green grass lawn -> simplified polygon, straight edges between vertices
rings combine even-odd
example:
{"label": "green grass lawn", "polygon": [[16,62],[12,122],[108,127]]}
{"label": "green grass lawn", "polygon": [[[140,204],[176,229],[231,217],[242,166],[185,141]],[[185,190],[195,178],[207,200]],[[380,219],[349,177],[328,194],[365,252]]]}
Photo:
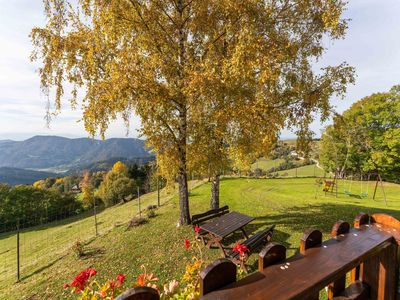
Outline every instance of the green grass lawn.
{"label": "green grass lawn", "polygon": [[[105,210],[99,214],[100,236],[93,239],[93,217],[85,218],[45,228],[37,228],[23,234],[26,260],[22,259],[22,267],[29,262],[35,263],[28,268],[22,268],[22,281],[15,284],[15,274],[11,270],[4,272],[3,265],[8,265],[8,259],[15,265],[15,259],[7,249],[12,249],[15,245],[15,236],[0,236],[0,299],[54,299],[61,298],[62,284],[68,281],[81,270],[90,266],[98,270],[98,278],[112,277],[122,272],[128,274],[128,282],[141,273],[140,265],[145,265],[148,271],[157,274],[162,282],[174,278],[179,279],[184,270],[185,264],[197,252],[193,250],[185,251],[183,245],[184,238],[193,238],[193,230],[189,226],[177,227],[179,212],[178,198],[173,194],[167,195],[164,191],[162,199],[163,204],[157,211],[157,216],[142,226],[127,230],[127,221],[137,213],[137,202],[132,202]],[[370,183],[368,189],[369,198],[362,198],[357,195],[367,191],[367,183],[351,182],[352,197],[344,193],[351,183],[347,181],[339,181],[338,198],[331,194],[324,195],[321,187],[316,184],[315,178],[261,179],[242,179],[224,178],[221,182],[221,206],[227,204],[233,210],[255,217],[255,221],[247,226],[247,230],[250,234],[276,223],[274,239],[288,247],[288,255],[294,254],[298,249],[300,237],[305,229],[312,227],[322,230],[327,239],[333,223],[339,219],[351,222],[359,212],[373,213],[384,212],[400,218],[400,185],[385,183],[385,190],[388,204],[386,208],[382,195],[382,191],[378,190],[376,201],[371,199],[374,182]],[[210,196],[210,184],[206,183],[191,190],[190,197],[191,214],[202,212],[208,209]],[[83,259],[77,259],[69,248],[78,237],[89,241],[87,247],[92,254]],[[206,262],[211,262],[220,256],[218,249],[203,249]],[[143,197],[144,206],[155,203],[155,194],[150,194]],[[256,255],[253,255],[249,262],[252,272],[257,268]],[[227,241],[233,243],[242,236],[238,234]]]}
{"label": "green grass lawn", "polygon": [[284,162],[284,159],[275,159],[273,160],[264,158],[260,158],[257,162],[253,163],[251,167],[251,170],[254,170],[258,168],[263,170],[266,171],[267,171],[274,167],[278,167],[280,164]]}
{"label": "green grass lawn", "polygon": [[318,168],[314,163],[313,165],[309,165],[303,166],[300,167],[287,170],[284,170],[277,172],[279,177],[323,177],[325,173],[322,169]]}

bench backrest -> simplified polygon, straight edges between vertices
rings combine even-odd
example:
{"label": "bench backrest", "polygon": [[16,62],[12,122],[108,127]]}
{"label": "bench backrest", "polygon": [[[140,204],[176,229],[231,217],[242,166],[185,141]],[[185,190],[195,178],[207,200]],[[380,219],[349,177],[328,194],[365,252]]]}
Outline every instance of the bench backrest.
{"label": "bench backrest", "polygon": [[223,215],[229,213],[229,207],[227,204],[226,206],[216,209],[210,210],[204,213],[198,214],[192,216],[192,224],[195,225],[199,225],[207,221],[212,219]]}

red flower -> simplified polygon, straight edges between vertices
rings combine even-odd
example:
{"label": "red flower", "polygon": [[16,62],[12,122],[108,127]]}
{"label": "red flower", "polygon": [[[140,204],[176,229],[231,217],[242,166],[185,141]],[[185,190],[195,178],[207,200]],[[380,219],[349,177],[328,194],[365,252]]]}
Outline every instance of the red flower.
{"label": "red flower", "polygon": [[109,285],[112,290],[114,290],[117,286],[117,282],[113,280],[109,280]]}
{"label": "red flower", "polygon": [[246,247],[246,246],[239,243],[237,243],[233,249],[233,252],[236,252],[240,254],[240,256],[244,256],[246,251],[250,250]]}
{"label": "red flower", "polygon": [[184,246],[186,250],[188,250],[190,246],[190,241],[187,239],[185,239],[184,242]]}
{"label": "red flower", "polygon": [[70,287],[71,286],[67,283],[64,283],[63,288],[66,289]]}
{"label": "red flower", "polygon": [[97,271],[95,269],[89,268],[81,272],[76,276],[74,278],[70,284],[64,284],[64,288],[71,287],[75,288],[76,293],[78,293],[84,290],[86,285],[89,278],[96,275],[97,273]]}
{"label": "red flower", "polygon": [[122,285],[124,283],[126,276],[125,274],[118,274],[116,280]]}
{"label": "red flower", "polygon": [[201,229],[197,224],[194,228],[194,231],[197,233],[199,233]]}
{"label": "red flower", "polygon": [[95,269],[89,268],[85,271],[87,271],[89,275],[89,277],[95,276],[97,273],[97,271]]}

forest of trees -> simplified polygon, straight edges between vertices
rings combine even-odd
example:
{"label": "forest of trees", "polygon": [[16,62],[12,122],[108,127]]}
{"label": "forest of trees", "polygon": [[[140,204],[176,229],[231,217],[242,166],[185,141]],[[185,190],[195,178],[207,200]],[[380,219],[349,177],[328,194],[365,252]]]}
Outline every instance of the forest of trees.
{"label": "forest of trees", "polygon": [[[109,172],[97,172],[91,173],[87,171],[80,175],[69,176],[57,178],[47,178],[36,182],[32,185],[20,185],[13,187],[6,184],[0,184],[0,232],[16,229],[17,223],[22,227],[27,227],[45,223],[69,217],[83,212],[92,208],[94,204],[106,207],[130,200],[136,197],[138,187],[141,194],[156,190],[157,175],[153,163],[140,166],[134,164],[126,166],[123,162],[117,162]],[[165,185],[165,181],[160,178],[158,182],[161,189]]]}
{"label": "forest of trees", "polygon": [[362,99],[355,103],[341,115],[337,114],[334,118],[333,125],[327,126],[322,136],[320,144],[320,159],[326,171],[337,172],[342,176],[348,175],[375,174],[379,173],[384,180],[395,181],[399,182],[400,174],[400,86],[394,86],[390,91],[382,93],[376,93]]}

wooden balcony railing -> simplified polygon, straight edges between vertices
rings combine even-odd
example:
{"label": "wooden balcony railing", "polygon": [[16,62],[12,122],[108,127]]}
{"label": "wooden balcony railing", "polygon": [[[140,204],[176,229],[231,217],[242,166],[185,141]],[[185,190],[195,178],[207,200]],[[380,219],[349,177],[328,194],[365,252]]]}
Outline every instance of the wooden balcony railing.
{"label": "wooden balcony railing", "polygon": [[[236,266],[228,260],[220,259],[205,268],[201,273],[201,299],[269,299],[273,300],[300,299],[319,299],[320,290],[328,288],[328,300],[351,299],[372,299],[387,300],[396,299],[398,279],[398,263],[397,254],[400,237],[400,222],[393,217],[383,214],[375,214],[370,217],[366,214],[360,214],[355,218],[353,230],[347,222],[339,221],[332,227],[332,238],[322,243],[322,233],[317,230],[308,230],[300,240],[300,253],[286,260],[286,250],[284,246],[274,243],[269,244],[259,255],[259,271],[236,282]],[[346,276],[350,272],[349,280],[346,288]]]}

